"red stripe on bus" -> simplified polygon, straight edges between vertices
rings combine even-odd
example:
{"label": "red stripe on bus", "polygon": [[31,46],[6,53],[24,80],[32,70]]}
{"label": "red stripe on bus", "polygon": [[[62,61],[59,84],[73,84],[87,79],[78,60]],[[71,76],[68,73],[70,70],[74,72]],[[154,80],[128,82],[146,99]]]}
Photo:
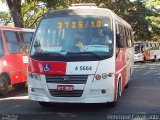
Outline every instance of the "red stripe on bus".
{"label": "red stripe on bus", "polygon": [[115,82],[115,86],[114,91],[115,89],[114,94],[115,97],[116,95],[117,84],[119,77],[118,79],[119,74],[121,74],[122,80],[122,91],[124,89],[126,80],[126,66],[127,68],[126,63],[126,49],[124,49],[122,48],[119,53],[116,59],[116,71]]}
{"label": "red stripe on bus", "polygon": [[[67,63],[65,62],[53,62],[43,61],[39,61],[31,59],[30,60],[28,70],[30,72],[32,72],[41,74],[45,74],[60,75],[65,75],[66,73],[66,67]],[[50,66],[50,70],[46,71],[45,72],[44,67],[45,65],[49,65]]]}

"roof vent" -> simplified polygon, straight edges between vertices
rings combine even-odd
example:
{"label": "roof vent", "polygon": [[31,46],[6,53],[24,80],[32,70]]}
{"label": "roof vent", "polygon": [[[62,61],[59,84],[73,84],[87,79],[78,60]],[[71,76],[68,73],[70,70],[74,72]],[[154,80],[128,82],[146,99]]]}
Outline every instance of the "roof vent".
{"label": "roof vent", "polygon": [[93,7],[96,8],[94,7],[98,8],[97,7],[95,3],[84,3],[80,4],[72,4],[71,7],[68,8],[89,8]]}

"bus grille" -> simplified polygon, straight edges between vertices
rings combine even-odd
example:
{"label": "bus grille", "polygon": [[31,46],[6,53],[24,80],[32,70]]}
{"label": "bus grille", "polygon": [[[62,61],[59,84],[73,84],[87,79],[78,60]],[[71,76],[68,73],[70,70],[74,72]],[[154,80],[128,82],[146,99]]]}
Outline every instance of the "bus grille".
{"label": "bus grille", "polygon": [[83,90],[79,90],[69,91],[58,91],[54,89],[49,89],[50,94],[54,97],[81,97],[83,92]]}
{"label": "bus grille", "polygon": [[87,78],[88,80],[88,75],[70,75],[60,76],[50,75],[46,75],[46,82],[49,83],[64,84],[86,84]]}

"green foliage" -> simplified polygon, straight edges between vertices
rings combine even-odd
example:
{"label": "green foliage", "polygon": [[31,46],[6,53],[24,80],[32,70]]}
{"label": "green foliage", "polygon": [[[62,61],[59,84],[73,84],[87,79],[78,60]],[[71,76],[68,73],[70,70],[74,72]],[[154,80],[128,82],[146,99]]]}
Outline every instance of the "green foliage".
{"label": "green foliage", "polygon": [[37,25],[39,21],[44,14],[49,11],[49,10],[43,2],[33,1],[29,3],[26,2],[22,4],[22,11],[23,23],[25,28],[35,28]]}
{"label": "green foliage", "polygon": [[147,1],[149,2],[146,1],[144,2],[145,4],[148,8],[153,10],[156,14],[155,15],[147,16],[146,19],[150,22],[152,29],[151,33],[152,31],[152,39],[159,40],[160,42],[160,0],[155,0],[153,1]]}
{"label": "green foliage", "polygon": [[7,24],[12,22],[12,19],[9,13],[7,12],[0,12],[0,25],[7,25]]}

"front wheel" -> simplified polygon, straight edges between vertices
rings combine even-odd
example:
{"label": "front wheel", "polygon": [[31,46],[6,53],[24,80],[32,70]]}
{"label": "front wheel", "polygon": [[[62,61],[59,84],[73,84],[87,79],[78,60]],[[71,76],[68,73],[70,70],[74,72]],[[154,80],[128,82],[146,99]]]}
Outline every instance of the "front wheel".
{"label": "front wheel", "polygon": [[156,54],[155,56],[154,54],[154,60],[153,58],[152,62],[156,62],[157,58]]}
{"label": "front wheel", "polygon": [[142,63],[145,63],[146,61],[146,57],[144,57]]}
{"label": "front wheel", "polygon": [[1,95],[6,96],[8,93],[8,83],[7,79],[3,76],[1,76],[0,79],[0,93]]}
{"label": "front wheel", "polygon": [[24,89],[26,86],[26,82],[22,82],[24,83],[19,83],[14,85],[15,89]]}
{"label": "front wheel", "polygon": [[121,83],[119,80],[116,92],[116,97],[114,101],[113,102],[109,102],[108,104],[110,107],[114,107],[117,103],[120,97],[122,92]]}

